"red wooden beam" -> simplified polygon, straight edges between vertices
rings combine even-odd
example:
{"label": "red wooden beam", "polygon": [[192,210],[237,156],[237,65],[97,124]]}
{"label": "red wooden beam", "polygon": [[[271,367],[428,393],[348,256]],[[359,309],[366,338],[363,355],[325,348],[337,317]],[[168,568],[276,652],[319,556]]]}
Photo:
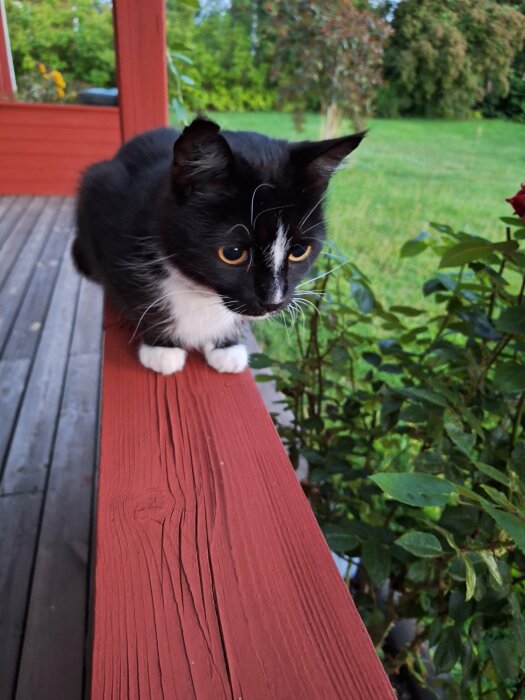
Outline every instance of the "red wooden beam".
{"label": "red wooden beam", "polygon": [[122,140],[125,141],[143,131],[154,127],[168,125],[168,101],[166,55],[165,0],[114,0],[113,9],[121,122]]}
{"label": "red wooden beam", "polygon": [[12,99],[16,88],[15,78],[12,60],[5,9],[4,0],[0,0],[0,101]]}
{"label": "red wooden beam", "polygon": [[106,318],[100,472],[96,534],[96,567],[91,699],[206,700],[236,699],[377,700],[395,697],[366,631],[336,567],[249,372],[238,375],[221,375],[206,366],[200,357],[191,357],[182,373],[166,378],[141,368],[130,340],[131,329],[110,312]]}

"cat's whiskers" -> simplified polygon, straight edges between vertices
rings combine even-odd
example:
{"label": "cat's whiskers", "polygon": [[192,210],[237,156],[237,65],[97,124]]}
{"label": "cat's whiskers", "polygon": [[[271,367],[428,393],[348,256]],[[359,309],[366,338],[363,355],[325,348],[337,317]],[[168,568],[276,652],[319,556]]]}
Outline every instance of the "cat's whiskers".
{"label": "cat's whiskers", "polygon": [[308,219],[313,213],[318,206],[325,200],[328,195],[328,189],[320,198],[317,202],[310,210],[301,220],[299,223],[299,230],[301,231],[302,228]]}
{"label": "cat's whiskers", "polygon": [[321,298],[327,293],[326,291],[310,290],[300,290],[295,292],[295,295],[300,296],[312,296],[316,297]]}
{"label": "cat's whiskers", "polygon": [[253,192],[251,200],[251,206],[250,223],[253,230],[254,224],[254,216],[253,218],[254,210],[254,206],[255,196],[257,192],[261,187],[266,186],[275,189],[275,185],[274,185],[270,183],[260,183],[260,184],[256,186]]}
{"label": "cat's whiskers", "polygon": [[237,227],[241,227],[247,232],[250,237],[252,237],[252,233],[249,228],[245,225],[241,223],[236,224],[226,231],[224,235],[227,235]]}
{"label": "cat's whiskers", "polygon": [[139,262],[140,263],[127,263],[124,261],[120,261],[116,263],[120,268],[126,270],[133,270],[150,267],[155,265],[161,262],[178,256],[175,254],[169,255],[151,260]]}
{"label": "cat's whiskers", "polygon": [[257,221],[258,218],[264,214],[271,211],[294,207],[295,206],[297,206],[297,204],[290,204],[288,205],[282,205],[268,208],[257,214],[253,222],[253,228],[255,228]]}
{"label": "cat's whiskers", "polygon": [[[147,313],[156,305],[163,300],[176,294],[187,294],[189,290],[176,290],[165,294],[159,297],[153,302],[148,306],[139,319],[131,338],[129,342],[131,343],[135,337],[142,322]],[[203,290],[194,289],[190,292],[214,296],[222,300],[222,297],[214,292],[210,292]]]}
{"label": "cat's whiskers", "polygon": [[308,280],[306,280],[299,284],[297,287],[298,288],[322,278],[323,278],[335,271],[339,269],[345,265],[350,263],[350,261],[348,260],[322,274]]}
{"label": "cat's whiskers", "polygon": [[334,216],[330,217],[323,217],[323,219],[315,224],[304,230],[299,231],[303,235],[307,233],[311,230],[318,226],[325,225],[331,226],[331,225],[344,219],[344,216],[339,216],[337,217]]}
{"label": "cat's whiskers", "polygon": [[295,300],[299,305],[304,304],[306,308],[310,308],[314,311],[319,315],[319,317],[322,315],[318,306],[312,302],[306,299],[302,298],[296,298]]}

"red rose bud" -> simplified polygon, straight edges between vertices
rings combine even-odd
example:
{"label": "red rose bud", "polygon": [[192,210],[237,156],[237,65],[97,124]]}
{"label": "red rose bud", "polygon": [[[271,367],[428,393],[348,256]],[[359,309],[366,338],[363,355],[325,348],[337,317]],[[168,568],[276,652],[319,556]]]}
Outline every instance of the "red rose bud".
{"label": "red rose bud", "polygon": [[516,195],[510,198],[505,200],[510,203],[513,208],[515,212],[522,220],[525,224],[525,182],[521,187],[520,191],[516,193]]}

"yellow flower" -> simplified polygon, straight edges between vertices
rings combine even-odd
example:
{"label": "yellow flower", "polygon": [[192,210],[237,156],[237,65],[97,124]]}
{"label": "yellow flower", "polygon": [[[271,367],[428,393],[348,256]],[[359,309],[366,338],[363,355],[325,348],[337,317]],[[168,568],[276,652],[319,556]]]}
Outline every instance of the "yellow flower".
{"label": "yellow flower", "polygon": [[57,86],[56,89],[57,96],[61,98],[64,98],[65,94],[64,88]]}
{"label": "yellow flower", "polygon": [[46,68],[45,64],[41,63],[39,63],[37,64],[38,70],[43,76],[46,72]]}
{"label": "yellow flower", "polygon": [[50,76],[51,76],[58,90],[58,88],[59,88],[63,90],[66,86],[65,80],[60,72],[56,70],[54,70],[50,72]]}

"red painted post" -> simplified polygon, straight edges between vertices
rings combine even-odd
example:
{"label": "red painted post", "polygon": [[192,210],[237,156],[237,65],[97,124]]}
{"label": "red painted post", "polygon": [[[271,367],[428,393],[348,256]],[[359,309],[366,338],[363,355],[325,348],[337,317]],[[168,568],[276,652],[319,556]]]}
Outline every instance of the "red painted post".
{"label": "red painted post", "polygon": [[15,79],[12,61],[5,9],[4,0],[0,0],[0,100],[9,100],[13,98],[16,87]]}
{"label": "red painted post", "polygon": [[165,126],[168,122],[168,103],[166,53],[165,0],[114,0],[113,6],[121,125],[122,140],[125,141],[145,130],[159,126]]}

